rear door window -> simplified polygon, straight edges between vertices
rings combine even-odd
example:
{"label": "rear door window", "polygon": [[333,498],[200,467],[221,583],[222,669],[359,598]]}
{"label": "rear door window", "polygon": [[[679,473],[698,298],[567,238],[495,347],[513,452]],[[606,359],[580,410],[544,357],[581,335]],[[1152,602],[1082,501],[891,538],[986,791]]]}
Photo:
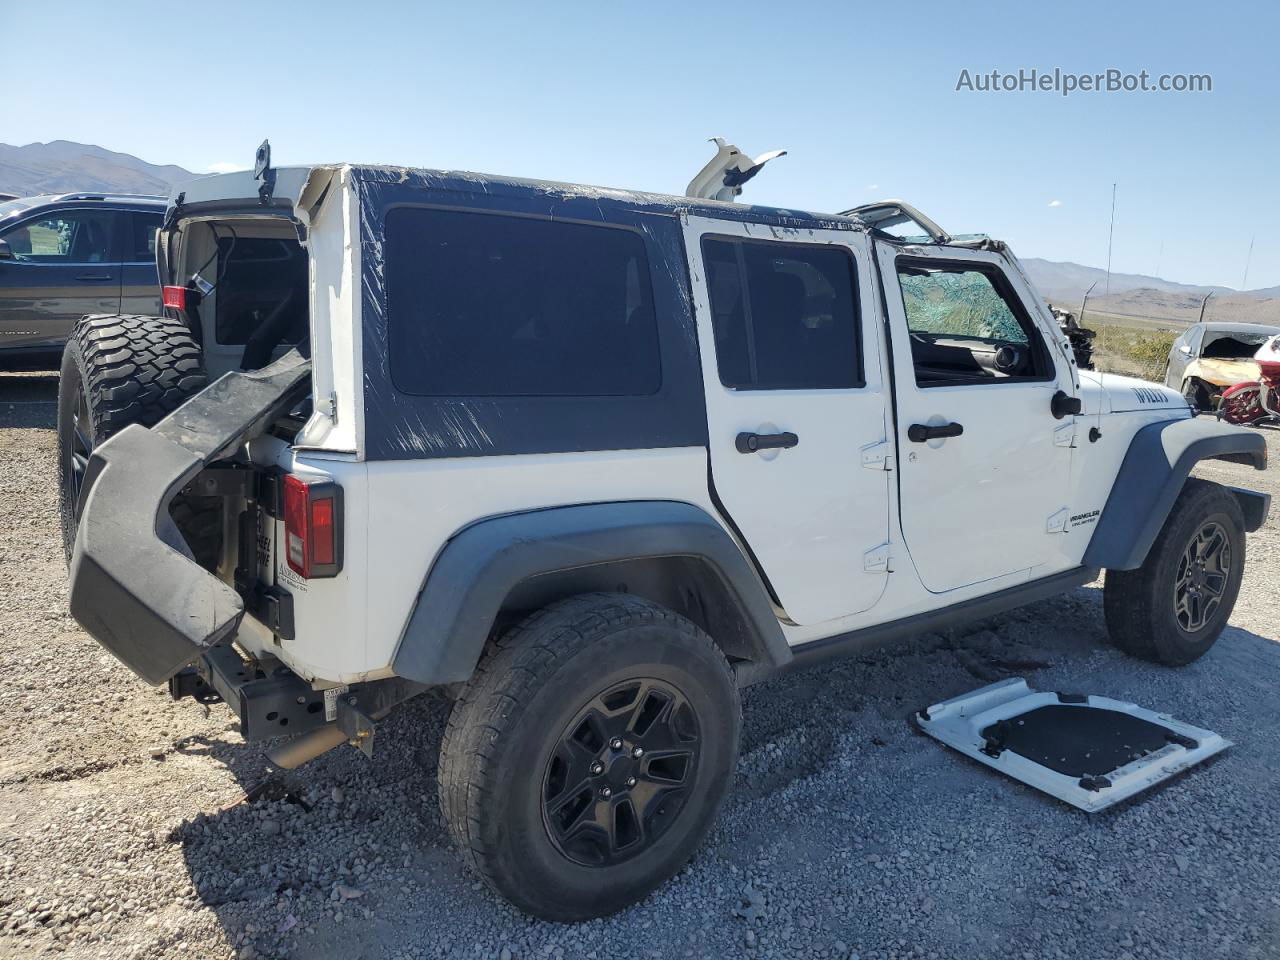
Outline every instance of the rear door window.
{"label": "rear door window", "polygon": [[649,265],[642,236],[637,230],[528,217],[397,206],[387,213],[385,231],[389,353],[392,381],[398,390],[412,395],[457,397],[548,396],[630,396],[655,394],[662,386],[661,365]]}
{"label": "rear door window", "polygon": [[708,236],[702,241],[719,377],[725,387],[742,390],[833,389],[863,386],[855,279],[852,258],[845,248],[832,245],[761,242]]}
{"label": "rear door window", "polygon": [[163,219],[161,214],[130,212],[121,215],[126,224],[125,237],[124,261],[128,263],[156,263],[156,243],[157,233]]}

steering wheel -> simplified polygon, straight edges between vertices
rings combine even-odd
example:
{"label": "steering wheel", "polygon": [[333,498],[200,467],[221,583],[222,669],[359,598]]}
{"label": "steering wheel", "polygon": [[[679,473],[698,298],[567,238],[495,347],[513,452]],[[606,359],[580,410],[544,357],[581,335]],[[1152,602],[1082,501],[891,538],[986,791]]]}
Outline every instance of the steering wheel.
{"label": "steering wheel", "polygon": [[1006,375],[1012,375],[1017,373],[1023,368],[1025,352],[1020,345],[1004,343],[996,351],[994,357],[994,364],[997,370]]}

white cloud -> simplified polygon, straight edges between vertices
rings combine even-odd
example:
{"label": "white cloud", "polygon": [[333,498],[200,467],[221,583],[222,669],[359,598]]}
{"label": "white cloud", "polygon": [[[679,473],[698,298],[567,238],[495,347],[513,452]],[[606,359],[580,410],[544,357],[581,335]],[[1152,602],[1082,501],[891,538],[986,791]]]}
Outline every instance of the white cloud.
{"label": "white cloud", "polygon": [[233,172],[248,169],[242,164],[230,162],[217,162],[207,165],[208,172],[217,174]]}
{"label": "white cloud", "polygon": [[868,185],[867,189],[870,190],[878,190],[879,188],[879,184],[870,184],[872,185]]}
{"label": "white cloud", "polygon": [[1049,207],[1052,208],[1060,207],[1063,203],[1059,200],[1055,199],[1056,200],[1051,200],[1048,204]]}

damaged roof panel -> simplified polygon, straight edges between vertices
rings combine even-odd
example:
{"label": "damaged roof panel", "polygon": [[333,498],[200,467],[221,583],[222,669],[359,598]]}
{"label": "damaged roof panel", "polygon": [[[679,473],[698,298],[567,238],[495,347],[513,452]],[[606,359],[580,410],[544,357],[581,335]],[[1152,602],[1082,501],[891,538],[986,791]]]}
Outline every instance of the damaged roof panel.
{"label": "damaged roof panel", "polygon": [[[781,208],[706,200],[696,200],[681,196],[451,170],[434,170],[395,166],[326,164],[312,166],[275,168],[277,177],[273,192],[274,200],[296,204],[313,174],[348,167],[356,179],[372,183],[392,183],[437,190],[524,198],[547,197],[560,201],[580,200],[606,206],[620,206],[656,214],[679,215],[684,213],[800,229],[866,230],[866,225],[854,217]],[[257,201],[260,183],[250,170],[201,178],[172,188],[171,200],[184,193],[187,204],[238,199]]]}

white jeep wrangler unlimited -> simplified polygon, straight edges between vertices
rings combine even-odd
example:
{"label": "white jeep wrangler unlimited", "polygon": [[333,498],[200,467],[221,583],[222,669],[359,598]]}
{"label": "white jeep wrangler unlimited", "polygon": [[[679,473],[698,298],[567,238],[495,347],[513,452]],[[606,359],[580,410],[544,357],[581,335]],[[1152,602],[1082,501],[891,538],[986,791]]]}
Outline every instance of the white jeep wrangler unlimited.
{"label": "white jeep wrangler unlimited", "polygon": [[[1106,569],[1105,614],[1112,641],[1128,653],[1173,665],[1204,655],[1223,629],[1240,588],[1246,533],[1264,523],[1268,497],[1187,477],[1196,460],[1221,457],[1266,466],[1262,436],[1193,415],[1175,390],[1077,369],[1070,345],[1008,248],[988,238],[953,239],[916,210],[891,202],[830,215],[462,173],[344,165],[272,169],[200,179],[172,198],[157,246],[166,315],[85,317],[65,353],[58,419],[73,616],[145,681],[236,710],[245,739],[287,737],[272,757],[292,767],[347,741],[369,749],[376,722],[400,701],[433,687],[455,699],[439,762],[440,808],[464,856],[492,887],[530,914],[566,921],[605,914],[642,898],[685,864],[710,826],[736,769],[740,687],[827,656],[850,654],[1073,589]],[[888,231],[914,220],[926,235],[904,239]]]}

